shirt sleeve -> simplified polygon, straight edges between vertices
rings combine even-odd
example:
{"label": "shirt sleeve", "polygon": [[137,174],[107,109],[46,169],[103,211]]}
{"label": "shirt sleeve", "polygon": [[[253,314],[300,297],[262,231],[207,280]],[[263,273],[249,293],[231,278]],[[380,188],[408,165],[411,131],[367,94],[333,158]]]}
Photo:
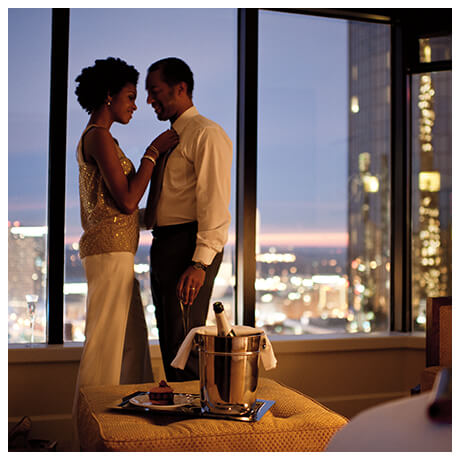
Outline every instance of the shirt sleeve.
{"label": "shirt sleeve", "polygon": [[197,179],[196,188],[196,199],[198,228],[196,248],[192,259],[210,266],[217,253],[221,252],[228,239],[228,229],[232,218],[229,210],[231,186],[232,142],[221,127],[205,127],[198,137],[194,166]]}

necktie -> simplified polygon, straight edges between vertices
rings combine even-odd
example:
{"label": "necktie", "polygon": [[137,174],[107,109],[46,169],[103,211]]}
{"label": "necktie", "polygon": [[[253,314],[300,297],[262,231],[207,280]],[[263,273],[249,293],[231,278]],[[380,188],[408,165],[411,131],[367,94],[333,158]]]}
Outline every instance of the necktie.
{"label": "necktie", "polygon": [[146,208],[144,218],[145,223],[147,228],[153,228],[156,223],[156,210],[160,195],[162,187],[163,177],[166,164],[167,160],[173,149],[169,149],[166,153],[162,155],[158,158],[157,163],[152,174]]}

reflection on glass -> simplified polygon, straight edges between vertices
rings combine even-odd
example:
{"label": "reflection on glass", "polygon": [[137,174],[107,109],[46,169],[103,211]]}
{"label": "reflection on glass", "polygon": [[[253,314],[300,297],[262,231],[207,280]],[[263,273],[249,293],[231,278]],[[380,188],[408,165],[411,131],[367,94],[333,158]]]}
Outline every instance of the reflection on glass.
{"label": "reflection on glass", "polygon": [[46,253],[47,223],[47,179],[48,137],[51,25],[51,9],[21,9],[9,8],[8,13],[8,151],[8,343],[34,343],[46,341],[46,274],[47,258]]}
{"label": "reflection on glass", "polygon": [[[452,223],[451,212],[452,194],[451,171],[452,147],[451,117],[452,111],[451,72],[427,73],[414,76],[412,82],[412,93],[413,97],[412,116],[413,121],[412,130],[412,267],[412,299],[414,330],[424,330],[426,318],[426,298],[451,295],[452,289],[451,269],[452,265]],[[425,54],[427,60],[431,54],[426,43]]]}
{"label": "reflection on glass", "polygon": [[370,332],[388,329],[389,306],[390,244],[389,237],[390,83],[389,63],[390,33],[388,26],[270,12],[260,12],[259,61],[259,140],[258,165],[258,214],[256,294],[256,324],[272,334],[309,334]]}
{"label": "reflection on glass", "polygon": [[[144,80],[147,69],[155,60],[168,56],[179,56],[190,65],[195,77],[194,102],[201,114],[218,122],[234,142],[236,121],[236,9],[87,9],[71,9],[69,62],[68,125],[67,161],[65,277],[65,315],[64,336],[66,341],[83,341],[85,337],[86,296],[87,290],[86,281],[79,254],[79,242],[81,231],[79,208],[78,179],[78,170],[75,153],[78,140],[87,122],[87,115],[78,104],[74,93],[75,87],[74,80],[83,67],[93,64],[95,59],[116,56],[125,60],[140,72],[136,104],[138,109],[128,126],[113,124],[112,131],[127,155],[137,168],[146,147],[153,138],[169,127],[169,123],[158,123],[151,107],[147,105]],[[154,307],[151,298],[149,267],[151,232],[142,231],[140,243],[135,259],[135,273],[140,285],[146,320],[150,339],[158,339]],[[228,317],[233,321],[234,251],[234,223],[231,224],[229,241],[224,250],[224,258],[216,280],[211,302],[218,300],[223,302]],[[126,24],[136,24],[135,29],[131,28],[129,40],[118,31],[126,29]],[[212,308],[207,321],[213,321]],[[171,35],[171,24],[175,24],[175,32]],[[139,207],[146,206],[144,197]],[[233,215],[233,200],[230,209]],[[99,40],[102,34],[105,41]]]}

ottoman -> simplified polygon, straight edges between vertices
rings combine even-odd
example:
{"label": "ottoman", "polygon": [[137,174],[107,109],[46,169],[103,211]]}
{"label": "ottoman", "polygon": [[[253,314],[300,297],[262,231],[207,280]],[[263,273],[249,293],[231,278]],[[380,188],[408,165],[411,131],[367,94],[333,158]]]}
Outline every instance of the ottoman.
{"label": "ottoman", "polygon": [[[79,397],[78,416],[78,427],[81,451],[183,451],[194,452],[217,451],[273,451],[323,451],[333,435],[348,422],[346,418],[328,409],[309,397],[267,378],[260,378],[257,390],[257,398],[276,401],[269,411],[257,422],[247,422],[207,418],[190,418],[172,414],[149,412],[132,412],[110,409],[125,396],[138,390],[146,391],[155,384],[120,385],[116,386],[89,386],[81,388]],[[171,384],[176,392],[199,393],[199,380],[190,382],[175,382]]]}

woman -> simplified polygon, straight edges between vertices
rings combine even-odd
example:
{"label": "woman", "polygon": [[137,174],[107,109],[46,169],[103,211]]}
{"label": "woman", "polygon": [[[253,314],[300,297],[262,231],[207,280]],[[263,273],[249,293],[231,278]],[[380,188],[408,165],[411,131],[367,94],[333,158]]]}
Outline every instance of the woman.
{"label": "woman", "polygon": [[[134,258],[139,240],[138,204],[146,189],[159,155],[178,144],[178,135],[171,129],[156,138],[147,148],[137,172],[109,131],[114,122],[128,124],[137,108],[135,102],[137,94],[136,89],[139,73],[134,67],[119,59],[96,60],[94,66],[83,69],[81,75],[77,77],[76,94],[81,105],[91,116],[78,144],[77,155],[80,172],[79,176],[81,219],[84,232],[80,241],[80,254],[88,282],[86,328],[86,340],[81,359],[76,393],[82,384],[119,384],[122,368],[123,350],[131,349],[133,356],[132,361],[143,362],[148,343],[143,310],[132,311],[140,304],[133,300],[140,297],[132,289],[139,286],[134,281]],[[134,350],[129,341],[133,338],[126,334],[128,318],[138,318],[138,326],[134,333],[137,337],[138,351]],[[131,376],[127,375],[122,383],[136,383],[143,380],[142,376]],[[150,373],[146,378],[152,380],[150,363],[148,363]]]}

